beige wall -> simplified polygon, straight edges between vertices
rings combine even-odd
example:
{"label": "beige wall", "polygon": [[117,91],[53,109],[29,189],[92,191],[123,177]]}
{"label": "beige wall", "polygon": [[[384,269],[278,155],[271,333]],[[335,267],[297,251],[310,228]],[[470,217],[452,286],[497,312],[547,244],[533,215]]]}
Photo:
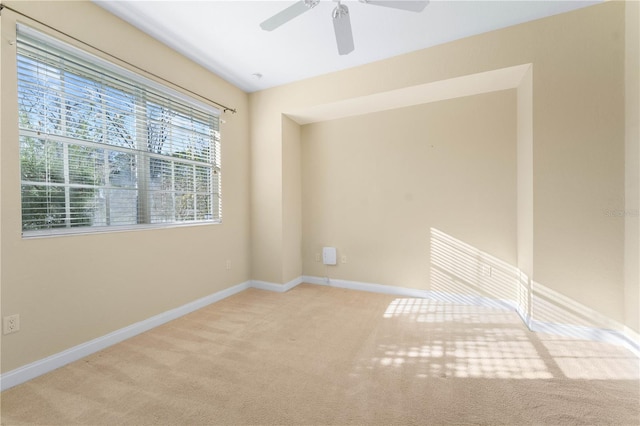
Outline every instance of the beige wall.
{"label": "beige wall", "polygon": [[301,134],[299,125],[287,117],[282,116],[282,125],[283,157],[282,161],[283,189],[283,264],[282,281],[286,283],[300,277],[302,273],[302,256],[300,242],[302,238],[302,216],[301,211],[302,207],[301,200],[302,193],[301,180]]}
{"label": "beige wall", "polygon": [[[624,221],[605,215],[604,211],[624,203],[624,3],[607,3],[537,22],[538,28],[532,51],[537,57],[533,60],[534,174],[534,266],[535,281],[540,288],[550,288],[619,322],[624,322],[623,255]],[[551,320],[546,311],[538,310],[538,319]],[[567,309],[571,306],[558,306]]]}
{"label": "beige wall", "polygon": [[530,65],[517,88],[517,184],[517,265],[518,272],[516,301],[519,312],[528,321],[532,315],[532,288],[534,277],[533,249],[534,239],[534,225],[533,208],[534,202],[533,161],[533,69]]}
{"label": "beige wall", "polygon": [[282,283],[286,282],[283,276],[283,215],[282,124],[282,115],[278,112],[272,113],[261,104],[259,99],[252,99],[250,103],[251,109],[251,211],[251,264],[252,278],[263,281],[277,283]]}
{"label": "beige wall", "polygon": [[626,12],[625,63],[625,113],[625,135],[626,145],[625,158],[626,162],[625,167],[626,172],[625,181],[626,185],[625,202],[625,311],[626,325],[640,333],[640,312],[638,300],[640,300],[640,183],[640,28],[640,2],[636,1],[627,2]]}
{"label": "beige wall", "polygon": [[[531,251],[520,258],[531,263],[530,276],[534,277],[534,301],[541,309],[532,308],[536,319],[572,322],[585,312],[594,312],[606,318],[605,325],[625,323],[637,329],[625,316],[624,250],[624,220],[605,215],[607,209],[624,208],[625,196],[625,95],[625,8],[622,2],[608,2],[572,12],[480,35],[363,66],[252,94],[252,131],[259,124],[260,132],[252,135],[253,145],[260,145],[261,156],[285,157],[280,112],[296,117],[351,99],[359,99],[389,91],[407,89],[438,81],[525,64],[532,64],[530,113],[533,119],[529,134],[532,138],[531,205],[526,228],[533,238],[519,249]],[[419,287],[424,285],[425,277],[420,275],[420,268],[404,259],[425,259],[416,252],[421,248],[410,238],[405,248],[395,245],[376,247],[353,244],[348,253],[349,264],[332,270],[336,278]],[[281,233],[269,234],[270,230],[279,227],[287,213],[279,209],[297,209],[282,203],[282,184],[261,182],[280,174],[278,162],[271,165],[263,163],[253,168],[253,211],[268,212],[253,229],[254,250],[273,248],[283,254]],[[388,237],[394,231],[385,223],[376,223],[368,216],[344,218],[336,215],[336,205],[312,203],[315,195],[303,187],[303,274],[317,274],[315,262],[316,247],[306,246],[309,205],[315,206],[314,217],[321,218],[327,229],[321,240],[314,235],[312,244],[332,244],[331,239],[356,227],[361,235]],[[277,276],[282,265],[254,261],[253,277],[266,280]],[[313,162],[319,167],[329,167],[345,153],[324,153]],[[345,194],[340,202],[351,203],[363,198],[361,193]],[[517,265],[517,250],[508,254],[491,253]],[[371,257],[387,261],[376,267],[376,275],[370,272]],[[354,133],[343,137],[351,143],[362,135]],[[350,175],[357,179],[361,172],[354,167]],[[329,181],[336,187],[352,183]],[[511,223],[518,221],[515,205]],[[405,140],[406,134],[400,133],[393,139]],[[304,171],[310,160],[303,160],[303,175]],[[323,139],[314,133],[314,142]],[[390,173],[405,172],[401,167]],[[464,241],[473,246],[476,241]],[[268,253],[274,259],[278,253]]]}
{"label": "beige wall", "polygon": [[[303,127],[303,269],[306,275],[337,278],[398,286],[513,299],[513,284],[507,290],[496,283],[483,282],[475,259],[468,259],[465,253],[468,248],[453,241],[458,240],[477,250],[477,257],[494,258],[512,265],[516,263],[516,90],[508,90],[307,125]],[[314,258],[324,245],[338,247],[339,259],[347,255],[347,263],[326,268]]]}
{"label": "beige wall", "polygon": [[[32,239],[21,239],[19,167],[17,132],[15,46],[8,43],[15,38],[15,21],[29,22],[6,9],[2,11],[1,71],[1,185],[2,200],[1,221],[1,279],[2,315],[21,314],[21,331],[2,338],[2,371],[5,372],[237,284],[250,279],[249,160],[248,95],[89,2],[2,2],[51,26],[191,90],[238,109],[237,115],[223,114],[225,123],[221,125],[223,170],[223,223],[219,225],[184,227],[171,229]],[[226,260],[233,262],[231,270],[225,270]]]}

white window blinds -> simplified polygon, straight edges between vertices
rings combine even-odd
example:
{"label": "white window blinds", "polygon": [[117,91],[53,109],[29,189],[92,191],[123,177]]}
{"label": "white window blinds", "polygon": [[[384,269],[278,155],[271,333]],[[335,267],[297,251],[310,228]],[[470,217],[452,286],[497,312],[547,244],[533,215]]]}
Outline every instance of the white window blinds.
{"label": "white window blinds", "polygon": [[221,218],[220,179],[220,142],[218,113],[216,109],[31,29],[20,24],[18,31],[18,88],[23,236],[106,230],[125,227],[172,225],[177,223],[218,222]]}

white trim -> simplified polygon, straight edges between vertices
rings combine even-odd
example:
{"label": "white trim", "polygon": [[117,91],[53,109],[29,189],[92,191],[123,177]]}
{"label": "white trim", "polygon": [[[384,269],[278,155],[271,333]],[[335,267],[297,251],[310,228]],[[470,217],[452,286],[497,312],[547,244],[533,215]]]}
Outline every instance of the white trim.
{"label": "white trim", "polygon": [[258,289],[273,291],[282,293],[288,291],[303,282],[303,277],[301,276],[284,284],[280,284],[263,281],[255,280],[250,281],[250,287]]}
{"label": "white trim", "polygon": [[464,295],[362,282],[309,276],[301,276],[284,284],[280,284],[256,280],[247,281],[186,304],[92,340],[0,375],[0,390],[5,390],[25,382],[132,337],[231,296],[249,288],[253,288],[283,293],[303,283],[407,297],[413,297],[453,303],[507,309],[516,312],[528,328],[535,332],[541,332],[615,344],[625,347],[637,356],[640,356],[640,341],[638,333],[626,327],[621,331],[602,329],[591,327],[549,323],[534,320],[517,306],[515,301],[494,299],[480,296]]}
{"label": "white trim", "polygon": [[305,283],[355,290],[373,292],[406,297],[414,297],[453,303],[500,308],[511,310],[517,313],[527,328],[534,332],[541,332],[593,341],[597,341],[619,345],[628,349],[640,358],[640,340],[637,333],[627,327],[622,331],[584,326],[576,326],[567,324],[551,323],[535,320],[522,309],[518,307],[516,302],[511,300],[500,300],[479,296],[455,294],[428,290],[415,289],[361,282],[311,276],[303,276],[301,280]]}
{"label": "white trim", "polygon": [[460,304],[502,308],[515,310],[515,302],[508,300],[499,300],[481,296],[457,294],[428,290],[417,289],[369,283],[329,278],[325,278],[310,276],[303,276],[302,280],[306,283],[363,291],[373,292],[406,297],[413,297]]}
{"label": "white trim", "polygon": [[640,347],[640,334],[637,332],[626,326],[625,326],[623,330],[625,336],[629,339],[637,343],[635,344]]}
{"label": "white trim", "polygon": [[626,346],[640,358],[640,334],[629,328],[626,325],[623,329],[623,338],[627,341],[630,346]]}
{"label": "white trim", "polygon": [[625,347],[640,358],[640,345],[629,336],[626,332],[585,326],[544,322],[545,321],[532,320],[529,329],[534,332],[540,332],[586,340],[613,344]]}
{"label": "white trim", "polygon": [[0,390],[3,391],[32,379],[118,343],[197,310],[247,289],[251,287],[251,283],[247,281],[170,310],[89,341],[0,375]]}
{"label": "white trim", "polygon": [[531,316],[522,309],[520,307],[516,307],[515,311],[519,316],[522,321],[529,330],[532,330],[532,320]]}

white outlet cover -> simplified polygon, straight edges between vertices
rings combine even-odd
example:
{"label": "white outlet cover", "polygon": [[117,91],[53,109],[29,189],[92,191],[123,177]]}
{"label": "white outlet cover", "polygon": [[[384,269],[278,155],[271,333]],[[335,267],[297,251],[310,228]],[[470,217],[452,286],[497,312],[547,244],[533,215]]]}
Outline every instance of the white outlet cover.
{"label": "white outlet cover", "polygon": [[3,334],[8,334],[17,332],[20,328],[20,320],[19,315],[15,315],[7,316],[3,318]]}

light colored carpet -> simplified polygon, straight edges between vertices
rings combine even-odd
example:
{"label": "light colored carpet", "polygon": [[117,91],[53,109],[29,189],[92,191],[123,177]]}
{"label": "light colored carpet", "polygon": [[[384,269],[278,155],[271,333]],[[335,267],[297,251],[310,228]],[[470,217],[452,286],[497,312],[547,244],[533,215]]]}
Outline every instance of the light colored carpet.
{"label": "light colored carpet", "polygon": [[2,424],[166,425],[325,424],[397,425],[482,424],[589,424],[636,425],[640,423],[638,359],[625,349],[611,345],[529,332],[513,312],[303,284],[283,294],[251,289],[2,393]]}

